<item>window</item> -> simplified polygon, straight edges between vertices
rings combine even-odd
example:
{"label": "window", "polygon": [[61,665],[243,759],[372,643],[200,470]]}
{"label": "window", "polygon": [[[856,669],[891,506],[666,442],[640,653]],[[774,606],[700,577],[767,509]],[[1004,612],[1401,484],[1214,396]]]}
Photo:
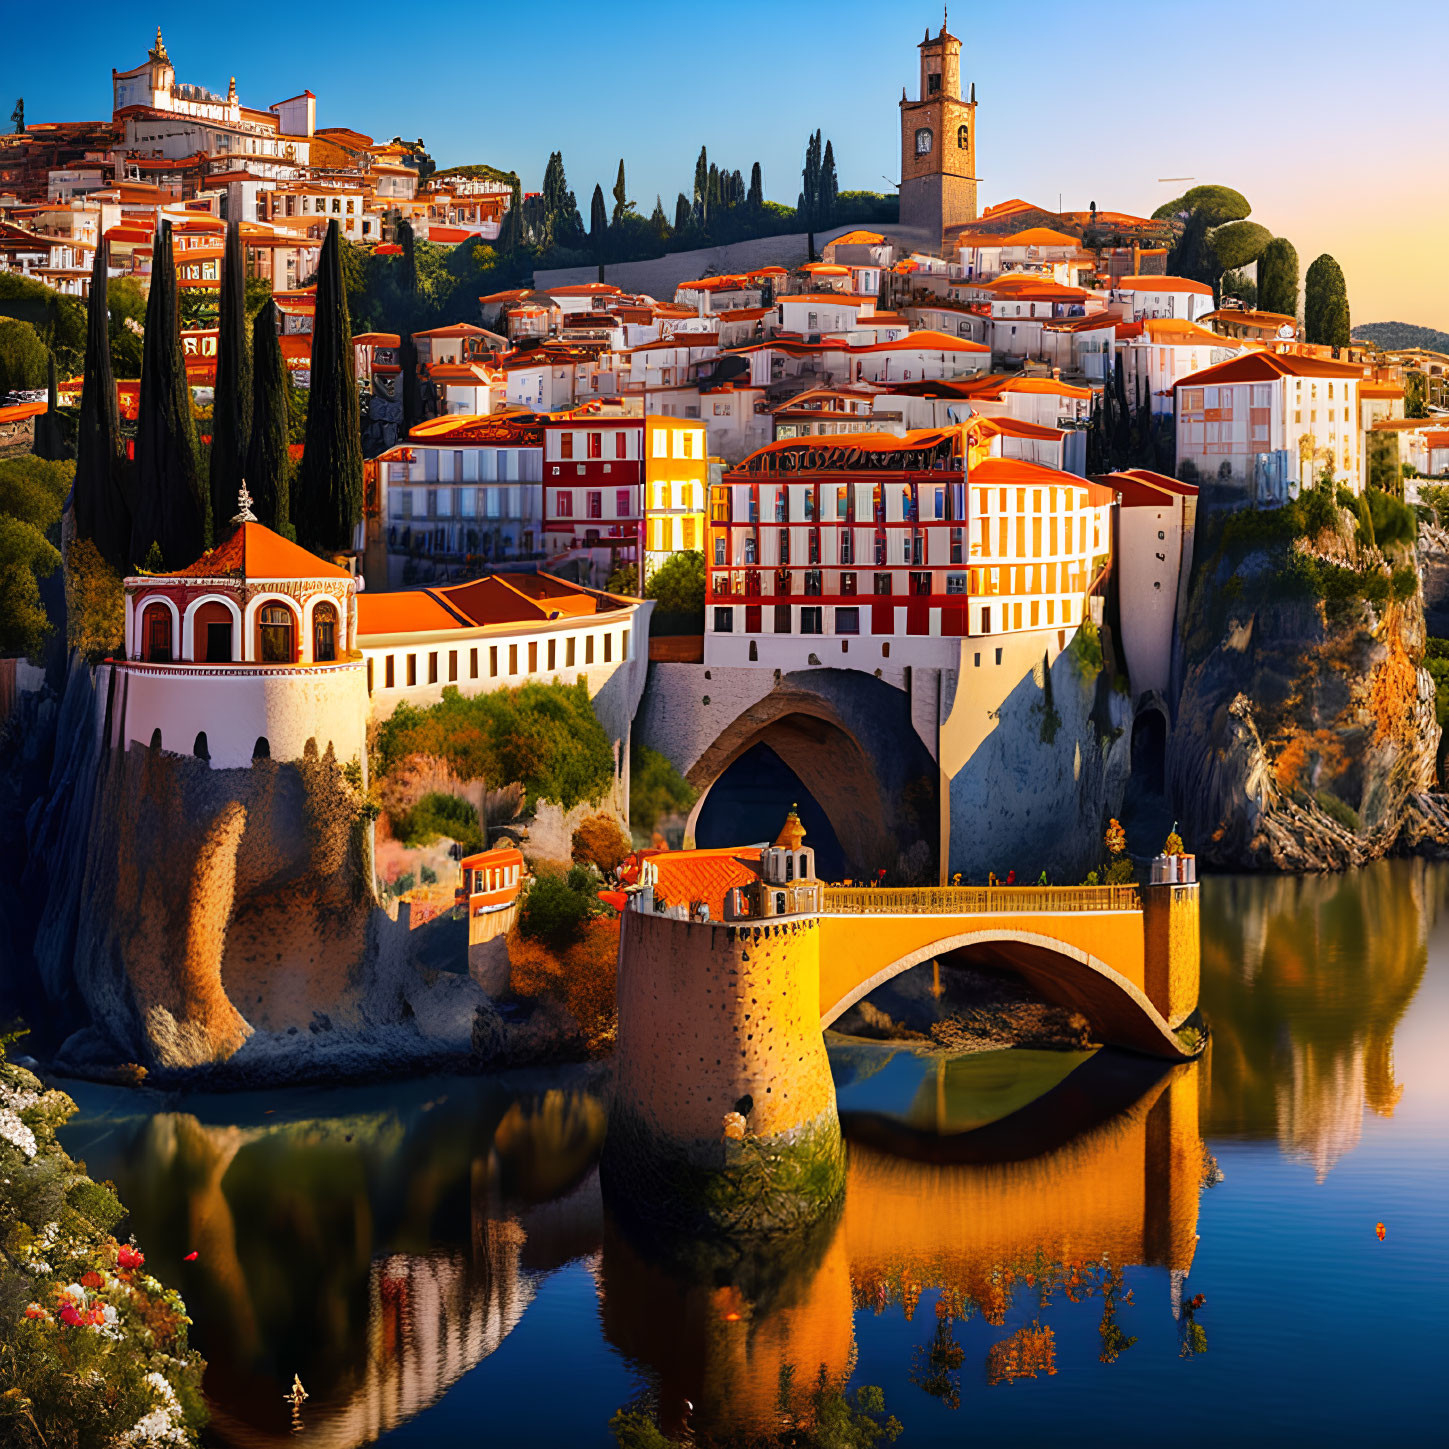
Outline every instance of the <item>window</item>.
{"label": "window", "polygon": [[878,572],[873,575],[873,592],[877,595],[890,595],[892,591],[892,575],[887,572]]}
{"label": "window", "polygon": [[518,648],[517,644],[512,644],[508,646],[509,650],[508,661],[508,672],[510,676],[516,676],[519,671],[518,665],[519,661]]}
{"label": "window", "polygon": [[855,606],[838,606],[835,610],[835,632],[840,635],[859,635],[859,608]]}
{"label": "window", "polygon": [[428,657],[428,684],[436,684],[438,681],[438,651],[430,651]]}
{"label": "window", "polygon": [[925,156],[931,152],[933,143],[933,135],[930,129],[924,127],[918,129],[915,133],[915,151],[918,156]]}
{"label": "window", "polygon": [[774,608],[774,621],[773,632],[777,634],[790,634],[792,630],[791,606],[787,604],[777,604]]}
{"label": "window", "polygon": [[621,661],[629,659],[630,629],[623,629],[621,639],[621,650],[620,655]]}
{"label": "window", "polygon": [[595,644],[594,637],[592,634],[585,636],[585,657],[584,661],[585,665],[592,665],[594,661]]}
{"label": "window", "polygon": [[612,662],[612,643],[613,637],[612,632],[606,631],[603,635],[603,659],[606,664]]}
{"label": "window", "polygon": [[528,672],[532,674],[537,672],[538,664],[538,645],[536,641],[530,641],[528,645]]}
{"label": "window", "polygon": [[552,672],[556,667],[556,639],[550,638],[547,642],[546,657],[547,655],[547,669]]}
{"label": "window", "polygon": [[666,431],[656,427],[652,432],[652,455],[656,458],[663,458],[668,456],[668,435]]}
{"label": "window", "polygon": [[416,655],[411,653],[406,656],[406,682],[408,687],[415,687],[417,682],[417,674]]}
{"label": "window", "polygon": [[725,565],[728,561],[726,555],[726,539],[722,536],[715,537],[714,562],[717,565]]}
{"label": "window", "polygon": [[587,517],[591,519],[602,519],[602,493],[598,491],[590,491],[587,495]]}
{"label": "window", "polygon": [[[616,490],[616,518],[628,518],[631,512],[630,501],[630,490],[626,488]],[[621,440],[624,435],[618,434]]]}
{"label": "window", "polygon": [[803,606],[800,613],[801,623],[801,633],[807,635],[818,635],[822,633],[822,617],[823,611],[820,606]]}
{"label": "window", "polygon": [[615,455],[616,459],[625,459],[627,456],[627,439],[625,431],[621,429],[615,432]]}
{"label": "window", "polygon": [[449,682],[456,682],[458,677],[458,656],[456,650],[449,650],[448,676]]}
{"label": "window", "polygon": [[313,618],[313,662],[334,662],[337,658],[337,612],[334,605],[323,602],[316,607]]}
{"label": "window", "polygon": [[470,678],[475,679],[479,678],[479,665],[478,650],[474,648],[470,650]]}
{"label": "window", "polygon": [[804,591],[807,596],[820,596],[822,592],[822,572],[818,569],[806,570]]}
{"label": "window", "polygon": [[575,650],[575,639],[572,635],[565,639],[565,667],[574,667],[576,657]]}
{"label": "window", "polygon": [[560,433],[560,446],[559,455],[561,459],[572,459],[574,455],[573,446],[573,434],[569,432]]}
{"label": "window", "polygon": [[384,673],[384,688],[391,689],[395,687],[395,675],[394,656],[388,654],[385,658]]}
{"label": "window", "polygon": [[965,124],[958,126],[957,143],[959,149],[968,149],[969,145],[969,127]]}
{"label": "window", "polygon": [[561,490],[556,494],[556,517],[563,518],[571,518],[573,514],[573,499],[571,490]]}
{"label": "window", "polygon": [[948,573],[946,583],[946,594],[967,594],[967,575],[963,573]]}
{"label": "window", "polygon": [[779,561],[782,565],[790,563],[790,537],[788,529],[780,529],[779,534]]}
{"label": "window", "polygon": [[942,78],[939,72],[934,72],[927,75],[927,95],[933,95],[939,93],[941,89]]}
{"label": "window", "polygon": [[842,595],[854,596],[857,591],[857,574],[853,571],[846,571],[841,574],[841,591]]}
{"label": "window", "polygon": [[714,610],[714,633],[728,633],[733,632],[733,623],[734,611],[732,607],[724,606],[717,606]]}
{"label": "window", "polygon": [[152,662],[172,662],[171,617],[166,608],[160,605],[149,608],[146,615],[145,646],[145,658]]}
{"label": "window", "polygon": [[496,678],[499,673],[499,655],[498,646],[490,646],[489,653],[490,678]]}
{"label": "window", "polygon": [[292,663],[295,659],[295,619],[290,609],[282,605],[267,605],[260,612],[260,657],[262,662],[273,663]]}
{"label": "window", "polygon": [[929,572],[913,572],[910,577],[911,593],[915,595],[929,595],[931,591],[931,576]]}
{"label": "window", "polygon": [[588,444],[588,458],[593,459],[598,459],[602,457],[602,434],[598,432],[591,432],[587,434]]}

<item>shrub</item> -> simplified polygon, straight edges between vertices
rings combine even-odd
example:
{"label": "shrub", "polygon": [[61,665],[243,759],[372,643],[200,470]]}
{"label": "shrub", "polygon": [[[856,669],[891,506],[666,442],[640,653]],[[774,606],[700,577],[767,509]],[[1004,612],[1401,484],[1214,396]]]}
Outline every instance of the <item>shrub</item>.
{"label": "shrub", "polygon": [[1135,867],[1131,859],[1125,856],[1120,856],[1113,859],[1106,870],[1103,883],[1107,885],[1115,885],[1130,884],[1136,881],[1136,874]]}
{"label": "shrub", "polygon": [[635,744],[632,748],[630,788],[630,826],[635,833],[647,839],[652,835],[660,819],[666,816],[687,814],[698,795],[667,757],[645,745]]}
{"label": "shrub", "polygon": [[585,683],[571,685],[532,683],[464,698],[455,687],[445,688],[441,702],[425,709],[402,704],[376,731],[374,776],[381,779],[410,755],[423,754],[444,758],[461,779],[482,779],[499,784],[518,782],[524,787],[528,808],[540,798],[551,799],[567,809],[581,801],[597,799],[613,784],[613,748],[594,714]]}
{"label": "shrub", "polygon": [[124,592],[121,578],[104,560],[90,539],[77,539],[70,545],[66,569],[68,645],[90,663],[122,654],[124,646]]}
{"label": "shrub", "polygon": [[8,515],[0,514],[0,655],[22,655],[37,658],[51,631],[51,624],[41,601],[38,579],[51,575],[60,563],[60,554],[35,527]]}
{"label": "shrub", "polygon": [[451,838],[470,853],[484,849],[484,837],[475,808],[467,801],[457,796],[439,792],[432,792],[422,797],[395,825],[397,836],[406,845],[415,847],[430,844],[440,837]]}
{"label": "shrub", "polygon": [[660,610],[665,612],[698,614],[702,624],[705,594],[705,564],[703,551],[693,550],[672,554],[667,560],[646,582],[645,596],[656,600]]}
{"label": "shrub", "polygon": [[1361,819],[1355,810],[1327,789],[1319,789],[1315,794],[1314,798],[1319,807],[1335,821],[1351,832],[1358,833],[1361,829]]}
{"label": "shrub", "polygon": [[520,998],[550,997],[560,1002],[578,1022],[590,1047],[603,1046],[612,1033],[616,1018],[616,989],[619,918],[591,918],[571,943],[558,949],[527,936],[509,939],[511,991]]}
{"label": "shrub", "polygon": [[556,951],[562,951],[580,939],[589,921],[605,909],[597,896],[598,880],[589,870],[576,864],[565,874],[542,870],[533,877],[524,895],[519,918],[519,931],[524,936],[538,941]]}
{"label": "shrub", "polygon": [[21,456],[0,460],[0,512],[27,523],[43,534],[48,533],[59,522],[66,498],[74,478],[75,466],[74,461],[51,461],[32,456]]}
{"label": "shrub", "polygon": [[1366,494],[1368,510],[1372,518],[1373,534],[1380,549],[1397,545],[1413,545],[1417,536],[1417,523],[1413,510],[1406,504],[1386,493],[1378,490],[1371,490]]}
{"label": "shrub", "polygon": [[42,390],[47,384],[49,358],[48,349],[34,327],[27,322],[8,318],[0,318],[0,397],[13,392]]}
{"label": "shrub", "polygon": [[581,865],[595,867],[603,877],[611,876],[632,850],[632,842],[613,818],[602,814],[597,814],[585,820],[573,834],[571,843],[573,858]]}

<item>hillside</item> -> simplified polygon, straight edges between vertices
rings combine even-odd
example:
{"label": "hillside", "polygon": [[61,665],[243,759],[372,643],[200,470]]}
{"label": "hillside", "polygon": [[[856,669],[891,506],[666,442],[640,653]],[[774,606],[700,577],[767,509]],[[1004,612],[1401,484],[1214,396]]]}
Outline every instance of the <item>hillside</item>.
{"label": "hillside", "polygon": [[454,177],[468,179],[479,179],[490,180],[509,185],[513,184],[518,178],[514,173],[504,171],[492,166],[482,163],[444,167],[436,171],[430,180],[437,180]]}
{"label": "hillside", "polygon": [[1351,334],[1354,339],[1371,342],[1382,350],[1395,350],[1417,348],[1449,353],[1449,333],[1435,329],[1406,323],[1392,321],[1354,326]]}

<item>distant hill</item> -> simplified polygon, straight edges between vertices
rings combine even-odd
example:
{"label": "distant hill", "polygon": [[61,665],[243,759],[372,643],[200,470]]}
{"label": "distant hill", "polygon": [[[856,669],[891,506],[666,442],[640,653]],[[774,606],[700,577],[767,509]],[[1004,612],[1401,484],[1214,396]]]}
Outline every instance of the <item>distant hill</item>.
{"label": "distant hill", "polygon": [[1393,321],[1354,326],[1351,336],[1357,340],[1370,342],[1382,350],[1389,351],[1416,348],[1449,353],[1449,333],[1427,327]]}
{"label": "distant hill", "polygon": [[447,166],[436,171],[431,179],[436,180],[449,177],[490,180],[509,185],[518,179],[514,173],[504,171],[486,164]]}

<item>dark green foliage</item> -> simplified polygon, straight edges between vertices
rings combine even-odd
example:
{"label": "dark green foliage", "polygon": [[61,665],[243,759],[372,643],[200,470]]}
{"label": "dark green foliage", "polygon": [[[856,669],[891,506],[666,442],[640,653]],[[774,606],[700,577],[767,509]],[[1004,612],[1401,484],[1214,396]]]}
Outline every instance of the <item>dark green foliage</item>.
{"label": "dark green foliage", "polygon": [[647,746],[635,743],[631,749],[630,800],[630,827],[638,836],[649,838],[660,820],[666,816],[687,814],[697,797],[697,792],[684,778],[668,758]]}
{"label": "dark green foliage", "polygon": [[1210,242],[1220,270],[1228,271],[1247,266],[1257,260],[1273,238],[1265,227],[1249,221],[1237,221],[1219,227],[1211,233]]}
{"label": "dark green foliage", "polygon": [[[74,497],[75,524],[78,537],[91,539],[109,567],[123,573],[130,562],[131,509],[122,488],[123,462],[117,394],[112,367],[115,323],[120,319],[110,310],[109,243],[102,240],[95,253],[88,300],[87,339],[79,420]],[[139,343],[122,323],[122,330]]]}
{"label": "dark green foliage", "polygon": [[758,210],[764,202],[762,182],[762,173],[760,163],[756,160],[752,165],[750,181],[745,203],[753,210]]}
{"label": "dark green foliage", "polygon": [[827,139],[822,160],[817,206],[820,226],[828,228],[834,224],[839,187],[832,144]]}
{"label": "dark green foliage", "polygon": [[1319,789],[1314,794],[1314,800],[1322,810],[1344,828],[1356,834],[1362,829],[1362,821],[1357,812],[1328,789]]}
{"label": "dark green foliage", "polygon": [[1427,395],[1427,379],[1424,373],[1419,371],[1409,371],[1404,374],[1405,402],[1405,418],[1424,418],[1428,416]]}
{"label": "dark green foliage", "polygon": [[1351,339],[1350,317],[1345,278],[1339,265],[1330,255],[1325,254],[1318,257],[1309,267],[1305,282],[1305,339],[1308,343],[1340,347],[1347,347]]}
{"label": "dark green foliage", "polygon": [[1153,214],[1154,220],[1185,219],[1193,213],[1201,214],[1209,226],[1216,226],[1246,218],[1251,212],[1251,207],[1242,194],[1226,186],[1209,184],[1193,187],[1183,195],[1159,207]]}
{"label": "dark green foliage", "polygon": [[1299,262],[1296,250],[1289,241],[1281,237],[1270,240],[1258,259],[1258,305],[1261,310],[1291,317],[1297,317],[1299,286]]}
{"label": "dark green foliage", "polygon": [[1413,545],[1417,537],[1417,520],[1411,508],[1387,492],[1371,489],[1365,496],[1373,524],[1373,536],[1379,547],[1385,549],[1396,545],[1408,547]]}
{"label": "dark green foliage", "polygon": [[599,269],[599,279],[601,283],[604,278],[604,267],[609,229],[608,214],[601,186],[596,183],[591,202],[590,241]]}
{"label": "dark green foliage", "polygon": [[5,318],[0,320],[0,397],[12,392],[35,391],[46,385],[50,353],[33,326],[26,322]]}
{"label": "dark green foliage", "polygon": [[493,789],[514,782],[523,784],[530,809],[540,797],[553,800],[567,809],[581,801],[597,800],[613,783],[614,752],[592,709],[585,683],[573,684],[530,684],[465,698],[454,687],[445,688],[441,702],[425,709],[403,704],[378,728],[374,774],[380,779],[412,754],[427,754],[447,760],[460,779],[485,779]]}
{"label": "dark green foliage", "polygon": [[1404,491],[1403,474],[1400,462],[1398,433],[1390,431],[1370,431],[1366,436],[1366,447],[1368,466],[1368,487],[1401,498]]}
{"label": "dark green foliage", "polygon": [[342,277],[340,231],[334,218],[329,224],[319,266],[311,362],[311,381],[304,452],[292,512],[299,542],[314,551],[329,552],[352,548],[355,527],[361,517],[363,489],[360,409],[349,315]]}
{"label": "dark green foliage", "polygon": [[238,509],[238,495],[244,478],[253,406],[250,341],[246,312],[245,272],[238,223],[232,219],[227,228],[222,264],[219,303],[219,328],[210,456],[210,490],[214,538],[226,536],[228,521]]}
{"label": "dark green foliage", "polygon": [[1356,325],[1351,332],[1355,340],[1367,341],[1385,351],[1420,349],[1449,353],[1449,332],[1429,327],[1392,321],[1388,322]]}
{"label": "dark green foliage", "polygon": [[539,871],[529,884],[520,909],[519,930],[524,935],[540,941],[555,951],[562,951],[580,939],[589,920],[603,912],[603,905],[598,898],[599,878],[586,867],[574,865],[564,874],[548,871]]}
{"label": "dark green foliage", "polygon": [[1226,272],[1220,280],[1220,294],[1222,299],[1233,298],[1241,302],[1245,308],[1251,310],[1258,306],[1258,286],[1253,277],[1245,270]]}
{"label": "dark green foliage", "polygon": [[33,451],[40,458],[54,460],[65,458],[70,452],[65,418],[61,414],[58,398],[58,387],[54,354],[47,351],[47,411],[34,420]]}
{"label": "dark green foliage", "polygon": [[278,310],[269,297],[252,326],[252,419],[245,474],[256,517],[267,526],[291,536],[289,430],[290,426],[289,405],[292,390],[278,336]]}
{"label": "dark green foliage", "polygon": [[627,212],[631,211],[635,205],[627,198],[624,161],[622,157],[619,162],[616,180],[612,193],[614,200],[611,223],[617,225]]}
{"label": "dark green foliage", "polygon": [[660,568],[646,581],[645,596],[657,600],[659,609],[664,612],[698,614],[702,628],[705,590],[705,566],[703,552],[696,550],[672,554]]}
{"label": "dark green foliage", "polygon": [[401,249],[399,260],[399,286],[404,298],[413,297],[417,293],[418,283],[416,244],[413,228],[409,222],[403,220],[398,222],[395,231],[396,240]]}
{"label": "dark green foliage", "polygon": [[484,836],[475,808],[466,800],[446,793],[432,792],[422,797],[402,819],[394,823],[394,832],[405,845],[416,847],[430,844],[439,837],[447,837],[457,842],[468,854],[484,849]]}
{"label": "dark green foliage", "polygon": [[[62,295],[39,281],[20,274],[0,271],[0,319],[9,318],[30,324],[43,345],[56,355],[58,369],[68,377],[80,368],[85,346],[86,326],[85,306],[78,298]],[[34,388],[44,387],[44,364],[42,358]],[[0,346],[0,359],[4,356],[4,348]]]}
{"label": "dark green foliage", "polygon": [[135,451],[136,487],[130,549],[132,562],[144,560],[155,542],[168,568],[179,569],[193,562],[206,548],[210,532],[209,493],[200,476],[190,394],[179,334],[176,280],[170,222],[162,221],[155,238],[152,279],[147,308]]}
{"label": "dark green foliage", "polygon": [[691,217],[690,201],[681,191],[677,196],[675,211],[674,230],[678,233],[683,233],[688,228]]}
{"label": "dark green foliage", "polygon": [[808,138],[802,172],[802,186],[797,209],[808,236],[808,252],[810,261],[816,259],[814,233],[818,226],[823,225],[821,207],[823,166],[821,133],[819,129]]}
{"label": "dark green foliage", "polygon": [[74,477],[75,465],[63,460],[44,460],[32,454],[0,459],[0,514],[20,520],[44,535],[53,535],[58,542],[57,527]]}

